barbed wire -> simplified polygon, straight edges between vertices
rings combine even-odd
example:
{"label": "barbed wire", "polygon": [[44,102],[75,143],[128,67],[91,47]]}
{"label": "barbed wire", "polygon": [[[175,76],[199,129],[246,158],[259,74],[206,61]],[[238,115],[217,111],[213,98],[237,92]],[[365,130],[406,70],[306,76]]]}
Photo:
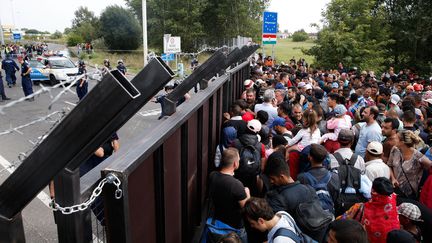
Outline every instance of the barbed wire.
{"label": "barbed wire", "polygon": [[51,120],[53,115],[60,115],[56,120],[52,121],[52,125],[50,127],[45,133],[38,137],[36,141],[28,140],[28,142],[32,145],[31,148],[24,152],[20,152],[18,155],[17,160],[12,161],[9,166],[7,166],[0,170],[0,174],[7,170],[9,171],[10,169],[17,168],[28,156],[34,149],[42,143],[42,142],[54,128],[67,114],[71,109],[66,107],[61,111],[57,111],[23,125],[13,128],[4,131],[0,133],[0,136],[14,132],[16,132],[22,135],[23,133],[18,130],[43,121]]}
{"label": "barbed wire", "polygon": [[[49,111],[51,109],[53,104],[59,100],[62,95],[68,92],[74,93],[75,95],[75,92],[71,90],[71,88],[76,82],[78,80],[86,76],[97,77],[99,76],[102,77],[102,71],[98,69],[96,69],[96,71],[83,74],[75,76],[73,79],[69,80],[61,81],[53,86],[49,87],[47,87],[41,84],[39,85],[41,88],[35,92],[27,96],[22,97],[16,100],[14,100],[4,105],[0,105],[0,114],[5,114],[4,109],[11,107],[19,103],[23,102],[36,96],[47,92],[52,100],[48,107]],[[57,88],[62,86],[63,90],[61,92],[54,97],[51,91]]]}
{"label": "barbed wire", "polygon": [[64,113],[64,111],[56,111],[44,116],[37,119],[22,125],[12,128],[0,132],[0,136],[8,134],[15,132],[20,134],[24,134],[19,130],[24,128],[35,124],[39,122],[46,121],[48,121],[52,119],[51,117],[57,114]]}

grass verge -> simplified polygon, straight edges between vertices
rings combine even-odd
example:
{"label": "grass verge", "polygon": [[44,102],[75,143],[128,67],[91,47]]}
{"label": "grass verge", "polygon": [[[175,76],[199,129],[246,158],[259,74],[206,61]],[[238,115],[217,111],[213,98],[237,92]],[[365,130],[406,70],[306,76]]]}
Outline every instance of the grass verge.
{"label": "grass verge", "polygon": [[[302,49],[308,49],[316,45],[313,40],[309,40],[302,42],[293,42],[291,38],[286,39],[278,39],[276,45],[274,45],[274,55],[277,63],[283,62],[287,63],[293,56],[297,61],[299,58],[303,58],[310,64],[314,63],[314,57],[303,54]],[[272,45],[265,45],[260,48],[257,52],[265,53],[266,56],[272,55]]]}

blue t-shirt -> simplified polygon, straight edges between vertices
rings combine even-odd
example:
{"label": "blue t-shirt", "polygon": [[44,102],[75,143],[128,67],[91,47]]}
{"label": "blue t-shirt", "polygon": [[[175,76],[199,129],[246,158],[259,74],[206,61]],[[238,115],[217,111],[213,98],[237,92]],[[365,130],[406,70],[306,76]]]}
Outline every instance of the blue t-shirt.
{"label": "blue t-shirt", "polygon": [[377,122],[375,121],[373,124],[369,125],[365,124],[360,130],[359,138],[357,144],[355,148],[355,154],[360,156],[363,157],[365,156],[366,149],[369,143],[373,141],[377,141],[381,143],[382,141],[382,133],[381,128]]}

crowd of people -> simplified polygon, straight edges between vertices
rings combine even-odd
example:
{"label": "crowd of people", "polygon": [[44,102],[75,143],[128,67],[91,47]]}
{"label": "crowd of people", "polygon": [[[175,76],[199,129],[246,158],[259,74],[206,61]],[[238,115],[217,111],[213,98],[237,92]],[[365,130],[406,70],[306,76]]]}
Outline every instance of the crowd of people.
{"label": "crowd of people", "polygon": [[92,44],[88,42],[86,43],[78,43],[77,46],[77,54],[79,55],[83,52],[87,54],[93,54],[93,50],[94,48]]}
{"label": "crowd of people", "polygon": [[7,55],[9,55],[15,57],[23,56],[27,56],[31,57],[37,55],[41,55],[46,52],[48,51],[48,45],[45,43],[31,43],[23,45],[22,45],[18,43],[12,43],[10,44],[2,45],[1,48],[1,55],[3,58]]}
{"label": "crowd of people", "polygon": [[250,61],[251,78],[244,81],[244,92],[223,116],[224,120],[214,162],[215,170],[209,175],[209,187],[210,209],[202,242],[369,242],[432,242],[432,214],[432,148],[432,81],[428,78],[422,78],[410,69],[396,71],[392,67],[378,76],[372,71],[361,71],[356,68],[345,68],[341,62],[332,70],[311,69],[303,59],[278,64],[270,57],[264,58],[259,54]]}

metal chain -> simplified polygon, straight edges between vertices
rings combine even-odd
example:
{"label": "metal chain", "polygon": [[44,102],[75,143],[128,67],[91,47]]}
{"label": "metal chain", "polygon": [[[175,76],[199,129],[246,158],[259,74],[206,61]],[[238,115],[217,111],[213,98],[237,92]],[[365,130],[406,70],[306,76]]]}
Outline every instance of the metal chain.
{"label": "metal chain", "polygon": [[121,181],[120,181],[117,176],[112,173],[109,173],[106,177],[101,180],[98,185],[93,191],[92,194],[88,200],[80,204],[69,206],[63,207],[56,203],[54,198],[50,204],[51,208],[55,211],[60,211],[61,213],[66,215],[86,210],[96,199],[102,192],[102,190],[105,184],[114,184],[117,188],[114,194],[114,195],[116,199],[120,199],[121,198],[123,193],[121,188],[120,190]]}

